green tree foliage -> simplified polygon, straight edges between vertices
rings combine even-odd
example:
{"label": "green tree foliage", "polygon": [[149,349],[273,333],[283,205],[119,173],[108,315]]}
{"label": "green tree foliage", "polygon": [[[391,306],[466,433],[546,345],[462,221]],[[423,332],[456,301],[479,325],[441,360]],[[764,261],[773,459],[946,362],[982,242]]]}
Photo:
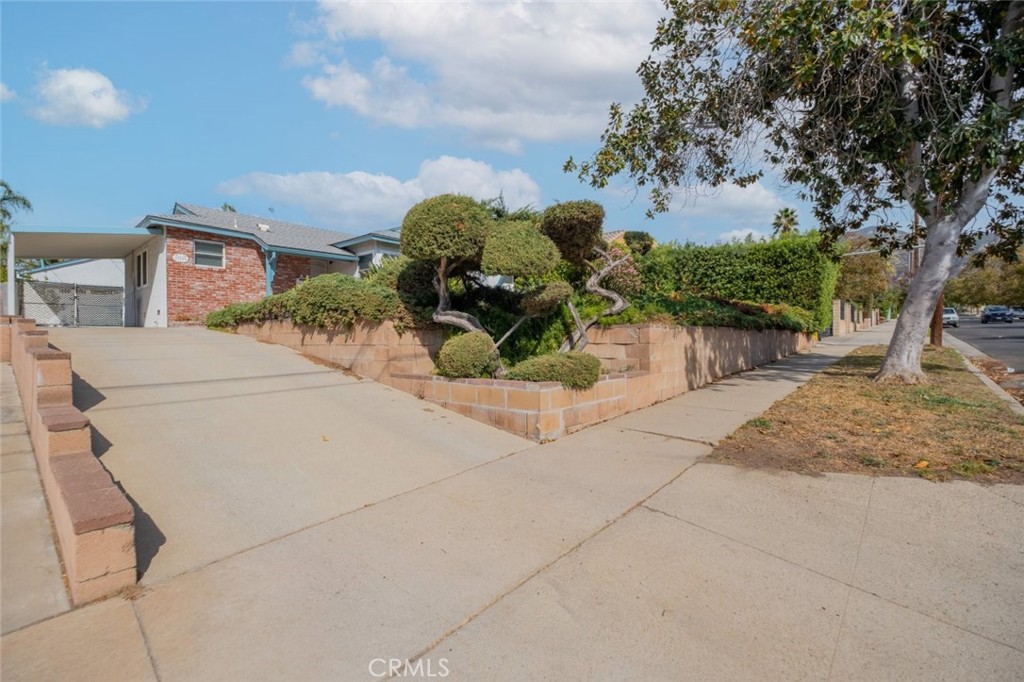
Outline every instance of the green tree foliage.
{"label": "green tree foliage", "polygon": [[862,237],[854,237],[842,243],[841,248],[845,252],[841,260],[839,276],[836,288],[836,297],[848,301],[854,302],[868,309],[875,308],[885,295],[894,286],[895,269],[891,257],[883,255],[872,248],[869,240]]}
{"label": "green tree foliage", "polygon": [[[875,243],[888,248],[903,247],[920,235],[907,233],[900,209],[911,208],[920,216],[926,243],[924,263],[912,282],[879,377],[913,382],[924,378],[919,363],[932,312],[953,266],[955,249],[968,250],[984,231],[997,235],[986,251],[1009,258],[1024,241],[1024,205],[1013,198],[1024,194],[1024,137],[1023,2],[968,2],[917,0],[884,3],[863,1],[666,0],[667,14],[658,24],[650,57],[638,68],[646,96],[628,112],[613,104],[601,148],[582,165],[569,160],[565,168],[599,188],[622,172],[650,191],[653,212],[666,211],[679,188],[751,183],[759,177],[764,163],[779,169],[784,180],[799,186],[824,234],[831,240],[864,225],[876,226]],[[987,206],[986,221],[975,230],[963,230]],[[763,159],[749,152],[764,149]]]}
{"label": "green tree foliage", "polygon": [[402,223],[401,238],[401,253],[413,259],[434,262],[444,261],[445,269],[452,269],[461,263],[473,267],[479,263],[491,221],[487,213],[477,201],[467,196],[444,194],[427,199],[413,206],[407,213]]}
{"label": "green tree foliage", "polygon": [[237,213],[236,209],[231,203],[224,202],[220,208],[220,210],[227,212],[233,213]]}
{"label": "green tree foliage", "polygon": [[947,305],[980,307],[986,305],[998,305],[1019,306],[1024,305],[1024,249],[1021,249],[1015,262],[991,259],[984,262],[971,264],[958,275],[950,279],[945,288],[945,301]]}
{"label": "green tree foliage", "polygon": [[651,234],[645,231],[626,231],[623,237],[624,242],[631,252],[636,256],[644,256],[657,244]]}
{"label": "green tree foliage", "polygon": [[486,378],[492,376],[500,366],[498,351],[492,338],[486,332],[470,332],[451,337],[444,344],[440,350],[436,359],[436,368],[439,375],[452,378]]}
{"label": "green tree foliage", "polygon": [[754,301],[766,304],[788,304],[812,312],[814,330],[822,330],[830,326],[832,305],[839,268],[828,253],[820,249],[820,236],[813,234],[766,242],[734,243],[709,246],[671,244],[656,247],[638,263],[646,292],[669,296],[680,293],[693,293],[734,301]]}
{"label": "green tree foliage", "polygon": [[559,250],[553,241],[542,233],[534,222],[518,221],[504,221],[495,225],[486,240],[481,261],[481,268],[484,273],[490,275],[505,275],[515,277],[542,277],[553,269],[559,261]]}
{"label": "green tree foliage", "polygon": [[[27,198],[12,189],[6,181],[0,179],[0,188],[2,192],[0,196],[0,282],[8,282],[7,263],[7,252],[10,235],[10,228],[15,212],[20,211],[32,211],[32,204]],[[26,265],[29,261],[19,261],[19,265]]]}
{"label": "green tree foliage", "polygon": [[602,231],[605,212],[601,205],[592,201],[582,200],[554,204],[544,211],[540,228],[557,246],[563,259],[574,265],[583,265],[594,257],[594,250],[603,245]]}

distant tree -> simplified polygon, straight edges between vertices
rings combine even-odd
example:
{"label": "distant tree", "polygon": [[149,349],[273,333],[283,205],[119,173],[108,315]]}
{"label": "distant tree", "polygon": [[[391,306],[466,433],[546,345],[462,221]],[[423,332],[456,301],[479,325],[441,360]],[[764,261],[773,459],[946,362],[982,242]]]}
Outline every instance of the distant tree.
{"label": "distant tree", "polygon": [[839,276],[836,288],[836,296],[842,300],[851,301],[869,309],[874,308],[880,299],[892,288],[895,270],[891,257],[884,256],[871,246],[869,239],[859,236],[847,240],[843,247],[845,253],[858,255],[844,255],[841,260]]}
{"label": "distant tree", "polygon": [[623,238],[626,245],[632,253],[638,256],[646,255],[656,244],[652,235],[645,231],[626,231]]}
{"label": "distant tree", "polygon": [[481,207],[485,209],[494,221],[500,221],[507,220],[512,221],[531,221],[536,220],[541,213],[529,205],[513,210],[509,209],[506,203],[502,192],[496,197],[480,201]]}
{"label": "distant tree", "polygon": [[[568,159],[566,169],[598,188],[624,172],[640,187],[650,187],[651,214],[668,210],[678,189],[754,183],[765,164],[779,169],[784,180],[800,187],[823,233],[832,239],[869,224],[876,226],[875,243],[888,249],[905,248],[920,235],[907,233],[905,215],[892,209],[910,209],[920,217],[925,244],[923,263],[912,281],[878,378],[913,383],[924,379],[920,361],[933,310],[953,268],[957,250],[968,251],[985,231],[997,236],[986,251],[1010,259],[1024,240],[1024,109],[1024,37],[1024,0],[981,2],[945,0],[856,1],[666,0],[667,15],[658,23],[651,54],[638,69],[646,94],[629,112],[613,104],[600,149],[582,165]],[[975,229],[964,230],[985,207],[987,219]]]}
{"label": "distant tree", "polygon": [[226,202],[224,202],[221,207],[221,210],[226,212],[237,213],[236,208],[232,205]]}
{"label": "distant tree", "polygon": [[[0,281],[8,282],[7,263],[7,253],[10,237],[10,229],[13,219],[14,213],[18,211],[33,211],[32,203],[24,196],[13,190],[5,180],[0,180],[0,188],[2,192],[0,196]],[[18,265],[25,265],[30,263],[29,261],[19,260]]]}
{"label": "distant tree", "polygon": [[784,207],[775,214],[773,221],[773,235],[777,237],[790,235],[795,232],[798,224],[798,219],[795,209],[788,207]]}
{"label": "distant tree", "polygon": [[982,263],[973,263],[948,281],[945,290],[946,302],[952,305],[971,306],[975,307],[992,304],[1001,305],[1024,305],[1024,249],[1020,249],[1017,262],[1007,262],[1002,260],[990,259]]}

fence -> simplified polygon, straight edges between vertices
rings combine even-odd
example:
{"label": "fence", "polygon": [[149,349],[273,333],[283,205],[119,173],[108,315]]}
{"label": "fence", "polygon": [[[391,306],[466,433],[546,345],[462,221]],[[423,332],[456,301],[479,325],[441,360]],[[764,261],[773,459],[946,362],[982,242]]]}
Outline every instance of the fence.
{"label": "fence", "polygon": [[124,287],[27,281],[22,283],[22,314],[29,319],[35,319],[39,325],[52,326],[124,326]]}

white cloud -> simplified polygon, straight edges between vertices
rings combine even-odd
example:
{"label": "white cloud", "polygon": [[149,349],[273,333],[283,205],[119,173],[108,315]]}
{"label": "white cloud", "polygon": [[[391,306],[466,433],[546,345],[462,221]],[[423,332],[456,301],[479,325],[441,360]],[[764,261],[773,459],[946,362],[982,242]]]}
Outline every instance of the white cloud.
{"label": "white cloud", "polygon": [[325,40],[341,46],[348,41],[378,40],[385,54],[366,67],[351,62],[324,63],[318,73],[305,76],[302,82],[315,98],[330,106],[349,108],[366,117],[392,125],[410,128],[449,126],[464,128],[478,141],[506,151],[519,151],[522,140],[556,140],[594,136],[603,129],[611,101],[634,101],[641,91],[635,70],[648,53],[656,22],[664,11],[660,3],[649,0],[607,3],[526,3],[522,2],[420,3],[321,2],[318,19]]}
{"label": "white cloud", "polygon": [[15,92],[7,87],[4,83],[0,82],[0,102],[6,102],[14,100],[17,96]]}
{"label": "white cloud", "polygon": [[738,241],[746,241],[748,237],[756,241],[764,241],[768,239],[769,235],[750,228],[744,228],[726,232],[719,235],[717,242],[726,243]]}
{"label": "white cloud", "polygon": [[786,205],[782,198],[758,181],[744,187],[729,183],[713,188],[694,187],[680,189],[673,200],[671,208],[688,216],[713,216],[717,218],[766,220],[766,224],[770,224],[775,213]]}
{"label": "white cloud", "polygon": [[411,206],[426,197],[448,192],[466,194],[479,199],[491,198],[503,194],[508,207],[513,208],[539,203],[540,195],[539,185],[523,170],[496,170],[488,164],[470,159],[444,156],[422,162],[415,178],[403,180],[387,175],[362,172],[335,173],[319,171],[284,174],[255,172],[221,183],[219,191],[231,195],[257,194],[271,201],[303,208],[322,224],[358,231],[397,226]]}
{"label": "white cloud", "polygon": [[99,128],[112,123],[126,120],[131,114],[143,111],[146,105],[144,101],[116,88],[108,77],[97,71],[83,68],[46,70],[35,88],[39,103],[31,112],[38,120],[55,125],[83,125]]}

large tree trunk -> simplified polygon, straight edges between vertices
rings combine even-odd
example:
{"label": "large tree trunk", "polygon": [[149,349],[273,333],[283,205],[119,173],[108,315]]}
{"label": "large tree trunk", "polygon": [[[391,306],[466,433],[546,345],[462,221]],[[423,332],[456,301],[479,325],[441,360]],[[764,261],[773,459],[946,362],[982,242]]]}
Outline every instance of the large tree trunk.
{"label": "large tree trunk", "polygon": [[884,361],[876,379],[898,381],[904,383],[918,383],[926,380],[921,368],[921,358],[926,335],[929,331],[932,314],[952,269],[958,240],[963,227],[955,215],[942,220],[928,227],[923,260],[920,268],[911,282],[906,301],[898,317],[895,331]]}
{"label": "large tree trunk", "polygon": [[906,301],[898,317],[896,327],[881,368],[875,379],[881,381],[896,381],[906,383],[918,383],[926,380],[920,364],[926,336],[929,332],[932,315],[952,271],[960,235],[964,226],[970,222],[985,204],[995,171],[989,171],[975,183],[970,183],[957,209],[949,214],[925,224],[927,232],[922,263],[910,284]]}

